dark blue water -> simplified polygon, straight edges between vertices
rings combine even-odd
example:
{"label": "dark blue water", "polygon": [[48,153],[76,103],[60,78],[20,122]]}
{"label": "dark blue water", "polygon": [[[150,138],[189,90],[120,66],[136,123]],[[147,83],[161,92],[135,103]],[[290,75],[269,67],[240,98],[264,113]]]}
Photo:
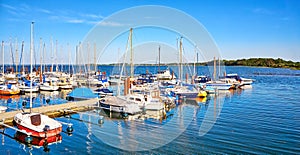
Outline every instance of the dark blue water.
{"label": "dark blue water", "polygon": [[[71,118],[62,117],[56,119],[61,121],[74,123],[74,131],[72,137],[62,132],[62,139],[61,143],[53,144],[49,146],[50,150],[49,154],[220,154],[299,154],[300,150],[300,82],[299,70],[264,68],[240,67],[226,67],[227,73],[237,73],[244,77],[252,78],[256,80],[253,84],[253,89],[234,91],[217,96],[211,96],[205,101],[188,101],[167,112],[165,117],[161,119],[157,119],[151,118],[145,119],[137,117],[132,120],[127,120],[115,118],[109,118],[108,115],[98,111],[92,111],[85,113],[72,115]],[[34,148],[27,147],[23,144],[2,134],[2,142],[0,146],[0,154],[48,154],[43,151],[43,147],[39,148]],[[105,115],[104,124],[98,124],[99,115]],[[10,135],[14,135],[15,131],[6,128],[5,133]],[[199,68],[198,71],[206,70],[203,68]]]}

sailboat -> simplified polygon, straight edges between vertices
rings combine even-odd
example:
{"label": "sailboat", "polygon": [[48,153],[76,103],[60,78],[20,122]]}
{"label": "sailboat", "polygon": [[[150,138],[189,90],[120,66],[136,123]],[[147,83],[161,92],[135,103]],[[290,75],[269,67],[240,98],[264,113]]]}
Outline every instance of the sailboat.
{"label": "sailboat", "polygon": [[187,98],[193,99],[197,97],[199,93],[197,89],[195,89],[194,85],[185,84],[181,81],[183,80],[182,76],[183,72],[182,63],[183,54],[182,49],[182,38],[181,36],[179,47],[179,82],[178,80],[179,85],[175,86],[176,87],[172,89],[168,89],[172,91],[171,92],[167,92],[173,96],[181,96]]}
{"label": "sailboat", "polygon": [[[214,70],[213,77],[214,75],[214,80],[206,82],[206,84],[204,86],[206,91],[208,91],[210,93],[215,93],[219,90],[224,91],[229,90],[232,86],[233,84],[227,81],[224,81],[216,80],[216,60],[214,56]],[[219,65],[220,67],[220,64]]]}
{"label": "sailboat", "polygon": [[[32,110],[32,90],[30,93],[30,112],[26,112],[18,113],[14,116],[14,122],[15,122],[18,129],[26,131],[27,133],[31,133],[31,136],[45,138],[55,136],[61,133],[62,129],[62,124],[55,120],[47,116],[40,113],[33,113]],[[33,38],[33,26],[34,22],[32,22],[31,25],[31,34],[30,57],[31,66],[30,68],[32,74],[32,68]],[[30,78],[31,84],[32,82],[32,78]],[[32,87],[32,83],[30,86]]]}

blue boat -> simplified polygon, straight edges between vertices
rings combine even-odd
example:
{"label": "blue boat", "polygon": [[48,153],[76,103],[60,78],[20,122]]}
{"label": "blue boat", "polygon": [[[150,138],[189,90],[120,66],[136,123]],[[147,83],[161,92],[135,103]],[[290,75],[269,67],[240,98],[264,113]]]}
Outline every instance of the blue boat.
{"label": "blue boat", "polygon": [[95,98],[99,98],[98,97],[96,94],[95,95],[91,89],[84,87],[80,87],[82,88],[77,88],[75,89],[67,95],[66,99],[70,101],[75,101],[86,100]]}

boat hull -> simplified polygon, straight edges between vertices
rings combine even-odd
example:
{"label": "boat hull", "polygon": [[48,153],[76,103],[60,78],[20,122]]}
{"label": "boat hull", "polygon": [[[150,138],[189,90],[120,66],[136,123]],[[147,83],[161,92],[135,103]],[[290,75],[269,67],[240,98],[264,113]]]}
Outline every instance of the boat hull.
{"label": "boat hull", "polygon": [[131,102],[127,102],[127,101],[117,97],[113,96],[107,96],[107,97],[100,100],[99,101],[99,105],[101,109],[108,110],[108,111],[121,113],[132,114],[132,115],[135,114],[142,112],[143,111],[139,108],[138,104],[135,104]]}
{"label": "boat hull", "polygon": [[16,95],[20,94],[20,90],[14,91],[12,91],[0,90],[0,95]]}
{"label": "boat hull", "polygon": [[[57,135],[45,138],[43,138],[33,137],[31,144],[35,146],[44,146],[45,142],[47,142],[47,144],[50,144],[62,141],[62,136],[59,134]],[[15,137],[18,141],[22,143],[26,143],[25,138],[26,140],[27,135],[23,133],[19,132],[18,131],[15,135]]]}
{"label": "boat hull", "polygon": [[233,84],[224,84],[212,83],[210,84],[206,84],[206,89],[210,89],[211,87],[211,89],[224,90],[229,90],[232,85]]}
{"label": "boat hull", "polygon": [[57,121],[45,115],[38,113],[19,113],[14,116],[14,121],[16,125],[19,130],[22,130],[34,137],[39,137],[44,138],[54,136],[60,134],[62,131],[62,124]]}
{"label": "boat hull", "polygon": [[50,130],[49,130],[46,132],[42,131],[44,132],[38,132],[23,126],[19,124],[16,124],[18,129],[26,131],[27,133],[31,133],[31,136],[35,137],[39,137],[43,138],[56,136],[57,135],[61,133],[62,131],[62,127],[57,128]]}
{"label": "boat hull", "polygon": [[59,90],[59,87],[57,86],[40,86],[40,90],[43,91],[55,91]]}
{"label": "boat hull", "polygon": [[187,93],[183,92],[179,92],[181,93],[175,92],[175,94],[186,98],[192,98],[190,99],[195,98],[197,97],[199,93],[197,92],[185,92]]}

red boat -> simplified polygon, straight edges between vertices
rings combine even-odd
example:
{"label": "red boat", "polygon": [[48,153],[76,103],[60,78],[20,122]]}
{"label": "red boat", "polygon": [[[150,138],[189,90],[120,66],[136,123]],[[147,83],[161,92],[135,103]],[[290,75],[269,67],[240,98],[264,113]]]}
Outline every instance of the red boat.
{"label": "red boat", "polygon": [[[35,146],[45,146],[45,144],[49,145],[50,144],[60,142],[62,141],[62,136],[59,134],[51,137],[43,138],[33,137],[32,140],[31,144]],[[26,140],[25,140],[27,136],[26,134],[19,132],[18,131],[15,135],[16,140],[17,140],[22,143],[26,143]],[[48,143],[45,143],[46,142]]]}
{"label": "red boat", "polygon": [[[14,121],[16,124],[18,129],[25,131],[31,134],[31,136],[35,137],[46,138],[55,136],[61,133],[62,129],[62,124],[55,120],[47,116],[40,113],[32,113],[30,109],[30,113],[24,113],[26,112],[21,113],[17,113],[14,117]],[[31,69],[30,73],[32,74],[32,67],[33,43],[33,26],[34,22],[32,22],[31,25],[31,40],[30,51],[31,59],[30,66],[31,64]],[[30,107],[31,109],[32,107],[32,100],[30,100]],[[32,92],[29,93],[31,93],[30,98],[32,98]],[[31,78],[31,82],[32,84],[32,80]]]}
{"label": "red boat", "polygon": [[39,137],[43,138],[55,136],[61,133],[62,129],[62,124],[55,120],[45,115],[38,113],[19,113],[14,116],[14,121],[16,124],[18,129],[26,131],[27,133],[31,133],[31,136],[35,137]]}

